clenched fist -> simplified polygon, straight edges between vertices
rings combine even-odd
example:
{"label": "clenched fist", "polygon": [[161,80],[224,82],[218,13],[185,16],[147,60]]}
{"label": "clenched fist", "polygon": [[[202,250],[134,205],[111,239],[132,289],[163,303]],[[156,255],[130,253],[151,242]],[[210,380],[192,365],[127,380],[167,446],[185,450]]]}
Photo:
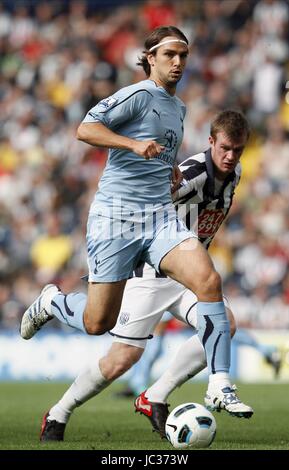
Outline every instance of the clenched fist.
{"label": "clenched fist", "polygon": [[146,159],[150,159],[155,157],[161,153],[165,147],[159,144],[155,141],[135,141],[135,143],[132,149],[134,153],[143,157]]}

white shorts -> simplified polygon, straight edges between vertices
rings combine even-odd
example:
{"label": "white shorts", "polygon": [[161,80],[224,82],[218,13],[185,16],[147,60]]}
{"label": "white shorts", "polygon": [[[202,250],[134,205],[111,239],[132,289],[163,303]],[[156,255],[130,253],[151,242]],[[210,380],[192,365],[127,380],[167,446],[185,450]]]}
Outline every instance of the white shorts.
{"label": "white shorts", "polygon": [[[142,348],[145,348],[147,340],[152,338],[154,329],[161,319],[165,311],[169,311],[173,316],[195,329],[197,324],[197,299],[196,295],[179,283],[169,278],[143,278],[132,278],[127,282],[120,311],[116,325],[110,332],[114,337],[114,341],[123,343]],[[225,307],[229,308],[228,300],[224,298]]]}

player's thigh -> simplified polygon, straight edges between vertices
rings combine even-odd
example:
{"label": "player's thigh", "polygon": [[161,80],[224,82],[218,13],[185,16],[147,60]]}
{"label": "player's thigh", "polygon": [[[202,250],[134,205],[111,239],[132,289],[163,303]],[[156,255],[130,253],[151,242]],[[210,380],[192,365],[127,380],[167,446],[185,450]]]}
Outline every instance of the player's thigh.
{"label": "player's thigh", "polygon": [[85,325],[89,332],[89,326],[96,327],[102,323],[108,329],[114,326],[119,312],[122,300],[124,288],[125,288],[126,280],[110,283],[88,283],[88,294],[86,307],[84,315]]}
{"label": "player's thigh", "polygon": [[154,267],[157,272],[161,272],[160,266],[165,256],[186,240],[193,239],[197,239],[197,235],[193,232],[188,230],[182,221],[178,220],[175,208],[171,205],[168,205],[158,216],[155,229],[153,233],[153,236],[147,245],[142,256],[143,261],[145,261],[150,265]]}
{"label": "player's thigh", "polygon": [[158,278],[153,279],[141,278],[134,278],[127,281],[119,316],[115,326],[111,332],[115,337],[115,341],[138,346],[144,348],[148,339],[152,338],[155,327],[161,319],[164,312],[169,309],[170,305],[174,302],[179,295],[179,288],[172,293],[171,286],[172,281]]}
{"label": "player's thigh", "polygon": [[182,242],[165,255],[161,261],[160,266],[161,271],[165,272],[169,276],[181,283],[186,287],[197,293],[200,289],[208,284],[212,275],[215,271],[212,261],[203,245],[195,238],[191,238]]}

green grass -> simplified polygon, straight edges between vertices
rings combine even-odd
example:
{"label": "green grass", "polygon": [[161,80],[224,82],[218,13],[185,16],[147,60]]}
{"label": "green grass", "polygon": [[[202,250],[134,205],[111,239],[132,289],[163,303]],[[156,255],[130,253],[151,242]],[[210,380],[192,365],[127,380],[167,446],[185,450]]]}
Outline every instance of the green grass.
{"label": "green grass", "polygon": [[[12,450],[21,449],[29,450],[42,449],[87,450],[91,449],[108,450],[134,450],[138,449],[149,450],[173,450],[168,441],[160,440],[159,436],[151,431],[151,427],[147,418],[134,413],[131,400],[113,398],[113,392],[121,388],[123,384],[116,384],[106,390],[101,394],[77,409],[66,430],[65,442],[40,444],[38,440],[41,420],[43,415],[60,397],[68,386],[64,384],[42,383],[0,383],[0,449]],[[224,412],[215,414],[217,425],[217,436],[210,449],[215,450],[235,450],[254,449],[258,450],[281,449],[289,449],[289,441],[288,424],[289,418],[288,395],[288,385],[284,384],[256,385],[247,385],[242,384],[239,388],[241,398],[255,409],[255,415],[249,420],[233,418]],[[202,403],[206,385],[191,383],[174,392],[170,398],[171,408],[179,404],[191,401]]]}

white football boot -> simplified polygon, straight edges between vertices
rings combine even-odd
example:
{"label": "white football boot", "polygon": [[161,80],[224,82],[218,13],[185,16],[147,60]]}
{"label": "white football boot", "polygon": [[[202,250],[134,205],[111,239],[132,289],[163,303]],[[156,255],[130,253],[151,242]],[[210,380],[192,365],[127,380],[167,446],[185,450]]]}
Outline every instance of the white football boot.
{"label": "white football boot", "polygon": [[53,284],[47,284],[42,290],[40,295],[25,312],[22,318],[20,329],[20,334],[23,339],[29,339],[33,337],[38,330],[40,330],[43,325],[53,318],[53,314],[51,312],[51,301],[60,290],[58,287]]}
{"label": "white football boot", "polygon": [[245,404],[241,402],[236,393],[237,388],[234,384],[232,387],[227,386],[220,390],[216,390],[212,389],[208,390],[204,399],[205,405],[210,411],[217,411],[226,410],[230,415],[241,418],[250,418],[254,412],[252,408]]}

